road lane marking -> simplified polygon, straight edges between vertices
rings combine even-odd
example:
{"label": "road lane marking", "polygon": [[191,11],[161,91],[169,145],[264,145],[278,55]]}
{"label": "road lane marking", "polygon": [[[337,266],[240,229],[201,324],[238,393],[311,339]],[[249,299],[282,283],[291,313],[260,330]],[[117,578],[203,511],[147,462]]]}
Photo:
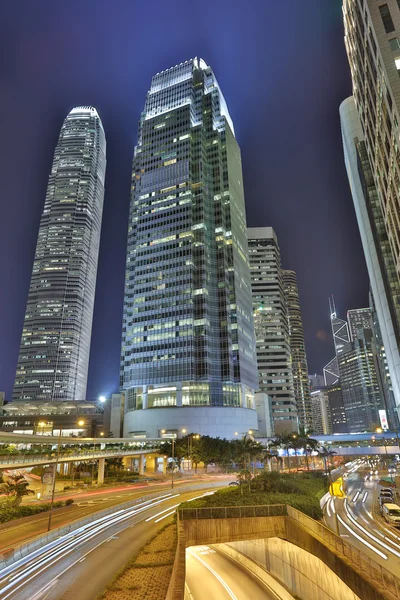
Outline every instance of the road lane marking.
{"label": "road lane marking", "polygon": [[237,596],[236,596],[228,585],[216,571],[201,558],[199,556],[189,549],[189,553],[197,560],[205,566],[218,580],[225,589],[232,599],[233,600],[238,600]]}
{"label": "road lane marking", "polygon": [[377,549],[371,544],[365,540],[360,536],[344,522],[342,518],[341,518],[339,514],[337,517],[341,524],[357,539],[362,543],[368,547],[373,551],[387,561],[388,557],[383,553]]}

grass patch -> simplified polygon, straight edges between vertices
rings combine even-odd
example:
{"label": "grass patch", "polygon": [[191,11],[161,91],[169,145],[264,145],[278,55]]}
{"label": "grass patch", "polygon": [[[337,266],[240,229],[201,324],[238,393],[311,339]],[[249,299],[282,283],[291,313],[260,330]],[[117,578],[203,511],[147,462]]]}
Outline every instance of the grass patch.
{"label": "grass patch", "polygon": [[165,525],[154,537],[150,539],[141,551],[130,560],[116,576],[113,581],[99,598],[105,600],[159,600],[165,598],[171,577],[177,542],[177,534],[176,523]]}
{"label": "grass patch", "polygon": [[288,474],[270,473],[266,472],[257,476],[248,483],[242,483],[241,486],[224,488],[209,496],[190,502],[181,503],[180,508],[190,508],[244,506],[287,504],[316,519],[320,519],[322,515],[319,501],[325,492],[323,475],[311,473]]}

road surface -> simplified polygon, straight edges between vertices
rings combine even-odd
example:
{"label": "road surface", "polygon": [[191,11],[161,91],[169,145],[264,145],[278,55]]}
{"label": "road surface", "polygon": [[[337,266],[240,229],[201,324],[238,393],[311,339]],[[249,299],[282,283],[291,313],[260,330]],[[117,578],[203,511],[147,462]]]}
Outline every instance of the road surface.
{"label": "road surface", "polygon": [[92,600],[100,594],[122,566],[136,553],[141,549],[148,539],[152,537],[161,526],[171,520],[176,508],[180,502],[206,494],[205,490],[180,493],[178,489],[163,492],[155,499],[133,505],[128,509],[116,509],[114,513],[98,519],[50,543],[10,566],[0,571],[0,600]]}
{"label": "road surface", "polygon": [[186,571],[185,600],[276,600],[277,596],[260,582],[251,576],[247,570],[242,568],[236,563],[210,546],[189,547],[186,552]]}
{"label": "road surface", "polygon": [[[52,529],[63,526],[75,520],[81,519],[93,513],[158,491],[169,490],[171,485],[170,481],[147,484],[137,484],[128,486],[121,484],[111,488],[90,491],[72,495],[63,494],[63,498],[56,497],[56,501],[70,497],[75,500],[72,506],[54,510],[52,517]],[[14,548],[31,539],[47,532],[49,513],[45,512],[26,519],[13,521],[0,525],[0,554],[10,548]],[[175,484],[176,489],[183,485],[200,484],[219,480],[214,477],[178,480]],[[225,485],[229,478],[221,478],[221,485]]]}
{"label": "road surface", "polygon": [[350,467],[346,484],[346,499],[330,498],[324,507],[324,518],[329,527],[373,560],[398,577],[400,573],[400,530],[395,528],[388,524],[378,515],[374,513],[373,506],[378,489],[379,475],[374,476],[371,481],[364,481],[364,469],[362,465],[361,468]]}

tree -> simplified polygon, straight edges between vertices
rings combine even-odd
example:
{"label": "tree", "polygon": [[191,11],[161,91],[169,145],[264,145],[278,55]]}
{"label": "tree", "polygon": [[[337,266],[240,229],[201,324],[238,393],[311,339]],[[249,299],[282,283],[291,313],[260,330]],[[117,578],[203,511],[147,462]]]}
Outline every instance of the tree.
{"label": "tree", "polygon": [[304,451],[307,469],[309,472],[309,455],[317,449],[319,442],[316,440],[310,437],[314,431],[310,430],[306,430],[302,424],[299,428],[299,432],[298,437],[299,441],[301,441]]}
{"label": "tree", "polygon": [[328,460],[329,458],[329,462],[333,456],[337,454],[336,452],[324,446],[319,446],[318,451],[319,455],[322,457],[324,464],[324,468],[325,472],[328,477],[329,481],[329,485],[330,484],[332,483],[331,479],[331,475],[330,466],[328,466]]}
{"label": "tree", "polygon": [[24,496],[35,494],[33,490],[29,489],[29,482],[22,476],[15,474],[7,476],[7,481],[0,484],[0,493],[4,494],[11,499],[13,504],[17,507],[21,502]]}
{"label": "tree", "polygon": [[258,457],[261,457],[263,452],[263,448],[261,444],[246,436],[240,440],[236,440],[232,441],[232,445],[234,453],[234,458],[243,463],[243,468],[246,469],[249,464]]}

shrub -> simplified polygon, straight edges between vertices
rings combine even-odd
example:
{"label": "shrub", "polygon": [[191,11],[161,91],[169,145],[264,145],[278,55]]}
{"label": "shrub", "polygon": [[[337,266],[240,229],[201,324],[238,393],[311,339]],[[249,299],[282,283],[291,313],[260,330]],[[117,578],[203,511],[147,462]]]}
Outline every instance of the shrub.
{"label": "shrub", "polygon": [[74,499],[72,498],[68,498],[65,502],[65,506],[69,506],[73,504],[74,503]]}

